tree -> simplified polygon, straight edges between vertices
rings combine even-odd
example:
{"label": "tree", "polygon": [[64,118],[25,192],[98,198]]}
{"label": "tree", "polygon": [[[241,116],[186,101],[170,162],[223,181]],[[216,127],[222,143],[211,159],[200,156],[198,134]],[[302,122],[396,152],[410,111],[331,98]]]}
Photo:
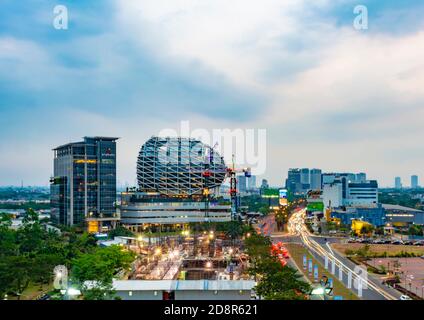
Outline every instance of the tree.
{"label": "tree", "polygon": [[78,258],[73,259],[72,264],[72,272],[71,274],[72,280],[78,283],[85,299],[91,298],[92,299],[109,298],[112,294],[112,282],[114,275],[123,270],[127,270],[134,258],[130,252],[124,250],[119,246],[111,246],[104,248],[98,248],[93,252],[81,254]]}
{"label": "tree", "polygon": [[306,295],[310,292],[311,288],[309,284],[300,279],[303,277],[294,269],[288,266],[283,267],[277,259],[270,257],[270,258],[261,260],[258,265],[257,270],[262,276],[259,282],[255,288],[256,293],[268,300],[301,300],[305,299]]}
{"label": "tree", "polygon": [[126,228],[122,226],[119,226],[109,232],[108,236],[111,238],[118,236],[134,237],[134,233]]}
{"label": "tree", "polygon": [[0,291],[3,291],[5,293],[12,293],[18,296],[18,300],[20,300],[20,297],[23,292],[28,286],[30,282],[31,278],[31,272],[32,266],[31,260],[23,256],[8,256],[3,258],[0,264]]}

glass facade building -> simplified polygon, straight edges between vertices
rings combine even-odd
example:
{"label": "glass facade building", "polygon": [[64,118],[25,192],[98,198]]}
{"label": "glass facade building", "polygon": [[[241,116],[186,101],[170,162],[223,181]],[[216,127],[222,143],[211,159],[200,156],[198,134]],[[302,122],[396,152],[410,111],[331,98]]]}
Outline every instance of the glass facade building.
{"label": "glass facade building", "polygon": [[140,191],[147,192],[156,192],[168,196],[189,196],[202,194],[205,188],[212,189],[219,187],[225,179],[227,169],[223,159],[217,152],[197,139],[176,137],[177,138],[168,137],[164,138],[158,137],[152,137],[142,146],[138,156],[137,167],[137,178]]}
{"label": "glass facade building", "polygon": [[81,224],[85,222],[87,218],[97,218],[104,219],[116,217],[116,210],[115,206],[116,198],[116,142],[117,138],[101,137],[85,137],[83,141],[67,144],[54,149],[54,172],[51,182],[51,211],[52,221],[59,224],[70,225]]}

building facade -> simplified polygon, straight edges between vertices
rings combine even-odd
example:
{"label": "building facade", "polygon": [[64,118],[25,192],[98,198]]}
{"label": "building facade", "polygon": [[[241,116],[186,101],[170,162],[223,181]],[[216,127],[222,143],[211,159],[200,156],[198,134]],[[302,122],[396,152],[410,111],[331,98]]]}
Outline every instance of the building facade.
{"label": "building facade", "polygon": [[63,145],[54,149],[54,171],[51,180],[51,216],[54,223],[71,226],[85,223],[91,221],[97,221],[106,226],[117,219],[115,204],[116,200],[116,138],[104,137],[85,137],[83,141]]}
{"label": "building facade", "polygon": [[[189,223],[206,222],[222,222],[231,220],[231,203],[227,200],[220,201],[216,200],[219,190],[226,176],[227,168],[222,157],[210,147],[195,139],[176,137],[152,137],[141,148],[137,162],[137,170],[138,190],[131,192],[123,192],[121,196],[120,215],[121,223],[138,233],[147,228],[162,229],[163,224],[169,229],[178,229]],[[246,180],[244,180],[244,193],[246,190]],[[239,177],[240,182],[247,177]]]}
{"label": "building facade", "polygon": [[399,177],[395,177],[395,189],[402,189],[402,187],[401,178]]}
{"label": "building facade", "polygon": [[418,182],[418,176],[416,175],[412,175],[411,178],[411,188],[413,189],[417,189],[419,185]]}
{"label": "building facade", "polygon": [[310,186],[311,190],[321,190],[322,188],[322,170],[320,169],[311,169],[310,172]]}

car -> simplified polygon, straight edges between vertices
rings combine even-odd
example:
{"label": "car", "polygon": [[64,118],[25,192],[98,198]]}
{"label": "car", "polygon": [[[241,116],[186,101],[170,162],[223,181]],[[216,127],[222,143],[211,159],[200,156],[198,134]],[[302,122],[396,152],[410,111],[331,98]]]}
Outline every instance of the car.
{"label": "car", "polygon": [[419,258],[424,259],[424,255]]}
{"label": "car", "polygon": [[347,242],[350,243],[355,243],[358,241],[354,238],[349,238]]}
{"label": "car", "polygon": [[420,240],[418,241],[417,241],[413,244],[416,246],[424,246],[424,240]]}
{"label": "car", "polygon": [[385,244],[391,244],[392,241],[390,239],[386,239],[382,242]]}
{"label": "car", "polygon": [[410,296],[405,295],[401,295],[400,300],[412,300],[412,298],[408,297]]}
{"label": "car", "polygon": [[395,240],[391,242],[391,244],[396,245],[403,245],[403,241],[399,240]]}
{"label": "car", "polygon": [[407,240],[402,243],[405,245],[414,245],[415,243],[415,241],[411,240]]}

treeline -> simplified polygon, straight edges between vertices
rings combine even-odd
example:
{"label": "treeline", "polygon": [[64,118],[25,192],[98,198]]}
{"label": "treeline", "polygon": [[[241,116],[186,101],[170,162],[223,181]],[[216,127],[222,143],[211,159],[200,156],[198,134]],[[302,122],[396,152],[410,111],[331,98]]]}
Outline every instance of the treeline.
{"label": "treeline", "polygon": [[[54,278],[54,268],[58,265],[65,265],[70,272],[68,281],[82,290],[85,298],[105,299],[104,290],[111,294],[111,285],[113,276],[122,270],[128,267],[133,258],[129,252],[123,251],[121,247],[98,248],[95,237],[86,233],[80,234],[73,232],[63,232],[59,234],[54,231],[47,231],[39,220],[36,211],[29,209],[26,214],[21,227],[17,230],[11,229],[12,222],[8,214],[0,214],[0,296],[10,295],[20,297],[30,284],[36,285],[51,284]],[[84,282],[94,280],[96,284],[93,288],[84,288]]]}

